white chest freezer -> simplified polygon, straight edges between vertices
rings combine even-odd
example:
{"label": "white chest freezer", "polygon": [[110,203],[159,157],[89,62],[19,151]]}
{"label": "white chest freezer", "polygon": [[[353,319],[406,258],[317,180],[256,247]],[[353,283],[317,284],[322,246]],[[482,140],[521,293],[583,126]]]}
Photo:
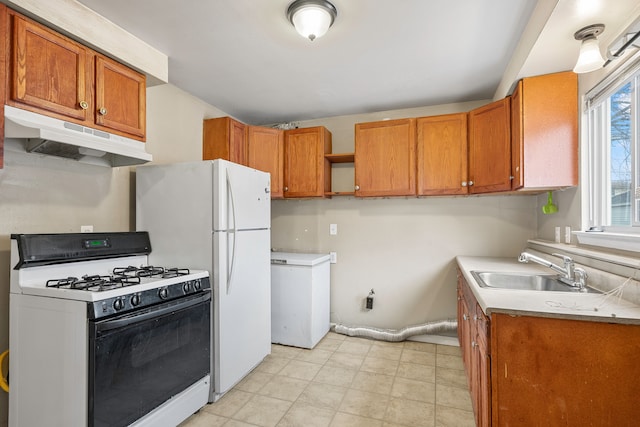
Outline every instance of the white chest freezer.
{"label": "white chest freezer", "polygon": [[287,345],[311,349],[329,332],[330,325],[330,254],[321,254],[278,252],[271,252],[271,313],[272,343]]}

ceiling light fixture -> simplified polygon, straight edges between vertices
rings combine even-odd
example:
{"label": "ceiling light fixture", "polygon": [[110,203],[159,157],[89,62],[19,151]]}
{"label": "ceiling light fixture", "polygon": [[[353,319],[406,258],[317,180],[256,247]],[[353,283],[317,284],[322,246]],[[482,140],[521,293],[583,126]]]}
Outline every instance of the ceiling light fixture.
{"label": "ceiling light fixture", "polygon": [[324,0],[296,0],[287,8],[287,17],[299,34],[312,41],[324,35],[332,25],[337,15],[337,11],[334,5],[328,1]]}
{"label": "ceiling light fixture", "polygon": [[602,67],[605,61],[600,52],[597,36],[603,32],[605,28],[604,24],[593,24],[578,30],[574,35],[575,39],[581,41],[581,45],[578,60],[573,70],[576,73],[585,73],[597,70]]}

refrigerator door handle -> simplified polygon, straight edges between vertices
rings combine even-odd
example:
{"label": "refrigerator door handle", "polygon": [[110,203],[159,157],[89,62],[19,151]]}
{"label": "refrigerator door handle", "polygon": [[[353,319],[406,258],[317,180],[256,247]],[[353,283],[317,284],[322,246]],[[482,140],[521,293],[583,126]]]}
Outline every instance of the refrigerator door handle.
{"label": "refrigerator door handle", "polygon": [[227,277],[226,292],[228,296],[230,294],[235,262],[236,244],[236,234],[237,230],[236,221],[236,212],[233,191],[229,174],[228,169],[226,170],[227,192],[229,197],[229,201],[231,206],[231,213],[233,224],[232,228],[228,230],[228,237],[233,239],[230,255],[231,263]]}

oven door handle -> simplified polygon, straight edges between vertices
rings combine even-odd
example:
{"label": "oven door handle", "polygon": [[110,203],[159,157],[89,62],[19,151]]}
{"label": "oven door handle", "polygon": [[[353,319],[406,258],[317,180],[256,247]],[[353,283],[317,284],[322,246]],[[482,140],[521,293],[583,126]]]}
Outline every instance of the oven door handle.
{"label": "oven door handle", "polygon": [[186,301],[183,299],[171,301],[174,303],[163,306],[151,308],[141,313],[127,313],[120,317],[97,322],[95,323],[96,332],[103,332],[128,326],[135,323],[161,316],[177,311],[189,308],[211,299],[211,295],[210,291],[205,291],[195,296],[191,297]]}

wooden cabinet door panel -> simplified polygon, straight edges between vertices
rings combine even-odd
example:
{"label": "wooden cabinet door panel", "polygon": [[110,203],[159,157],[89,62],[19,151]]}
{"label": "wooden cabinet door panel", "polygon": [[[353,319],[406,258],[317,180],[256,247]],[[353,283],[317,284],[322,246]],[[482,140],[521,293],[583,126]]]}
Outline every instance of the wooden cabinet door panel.
{"label": "wooden cabinet door panel", "polygon": [[360,197],[393,196],[408,196],[416,194],[416,161],[415,157],[416,125],[415,119],[401,119],[385,121],[355,124],[355,157],[354,161],[356,190],[355,194]]}
{"label": "wooden cabinet door panel", "polygon": [[313,127],[285,131],[285,145],[284,178],[285,186],[284,197],[288,198],[299,197],[324,197],[325,193],[330,191],[331,174],[329,161],[325,159],[325,154],[331,153],[331,134],[323,127]]}
{"label": "wooden cabinet door panel", "polygon": [[146,130],[146,79],[144,75],[137,72],[116,62],[97,55],[95,64],[96,76],[96,123],[113,130],[144,138]]}
{"label": "wooden cabinet door panel", "polygon": [[511,190],[511,148],[510,113],[510,99],[508,97],[471,111],[469,117],[469,193],[481,193]]}
{"label": "wooden cabinet door panel", "polygon": [[519,82],[512,96],[512,156],[514,181],[512,188],[542,189],[574,186],[578,185],[578,90],[577,75],[572,71],[525,78]]}
{"label": "wooden cabinet door panel", "polygon": [[91,85],[92,55],[88,49],[40,25],[27,20],[17,15],[13,15],[12,65],[11,88],[11,100],[82,121],[93,118],[90,114],[92,107]]}
{"label": "wooden cabinet door panel", "polygon": [[203,160],[207,160],[224,159],[238,164],[247,165],[247,126],[244,124],[229,117],[219,117],[217,118],[207,119],[203,121]]}
{"label": "wooden cabinet door panel", "polygon": [[467,131],[467,113],[455,114],[427,117],[417,119],[417,195],[448,195],[467,194],[467,158],[468,154]]}
{"label": "wooden cabinet door panel", "polygon": [[637,359],[640,340],[640,327],[636,325],[580,320],[494,314],[492,318],[492,379],[494,387],[493,425],[502,426],[566,426],[636,426],[640,417],[640,407],[638,400],[640,369]]}
{"label": "wooden cabinet door panel", "polygon": [[277,129],[267,128],[255,126],[248,126],[247,149],[247,166],[270,173],[271,177],[271,199],[283,198],[283,171],[284,131]]}

